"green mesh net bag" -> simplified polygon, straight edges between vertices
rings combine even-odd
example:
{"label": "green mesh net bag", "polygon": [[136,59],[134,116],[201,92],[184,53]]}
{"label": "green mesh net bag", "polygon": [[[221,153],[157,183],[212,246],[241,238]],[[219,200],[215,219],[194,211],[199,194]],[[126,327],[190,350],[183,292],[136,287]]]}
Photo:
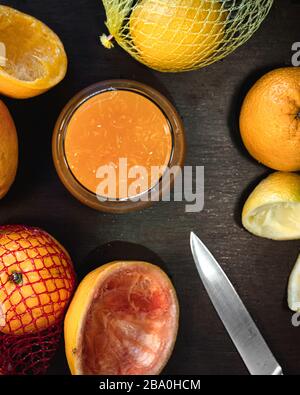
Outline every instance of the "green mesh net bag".
{"label": "green mesh net bag", "polygon": [[114,40],[131,55],[139,61],[152,68],[160,71],[169,72],[186,71],[201,68],[225,57],[250,38],[260,25],[268,13],[274,0],[121,0],[103,0],[107,18],[106,24],[110,34],[101,36],[101,43],[108,48],[113,47]]}

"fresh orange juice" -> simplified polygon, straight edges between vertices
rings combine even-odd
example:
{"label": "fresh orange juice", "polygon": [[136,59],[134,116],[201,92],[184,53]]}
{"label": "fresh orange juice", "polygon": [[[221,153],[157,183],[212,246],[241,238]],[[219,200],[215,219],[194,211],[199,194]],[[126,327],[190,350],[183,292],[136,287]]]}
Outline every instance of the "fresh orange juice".
{"label": "fresh orange juice", "polygon": [[[158,183],[163,174],[163,169],[167,167],[170,161],[172,153],[172,132],[168,120],[160,108],[149,99],[139,93],[123,90],[112,90],[99,93],[86,101],[75,111],[67,127],[64,146],[67,163],[73,175],[85,188],[93,193],[99,193],[99,185],[105,178],[103,170],[108,167],[114,170],[116,175],[116,187],[113,191],[106,189],[102,195],[109,198],[123,199],[145,192]],[[143,167],[147,174],[143,173],[138,176],[140,183],[134,178],[130,177],[129,170],[138,167]],[[162,168],[153,178],[152,170],[154,166]],[[120,168],[120,163],[126,163],[127,169]],[[136,188],[130,188],[135,183]],[[128,188],[124,188],[126,184]]]}

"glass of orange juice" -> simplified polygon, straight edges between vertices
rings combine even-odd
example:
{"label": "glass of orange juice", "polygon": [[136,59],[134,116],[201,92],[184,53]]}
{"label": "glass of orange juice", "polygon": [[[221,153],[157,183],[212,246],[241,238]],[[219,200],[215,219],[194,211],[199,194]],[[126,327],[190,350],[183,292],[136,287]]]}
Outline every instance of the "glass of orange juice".
{"label": "glass of orange juice", "polygon": [[183,166],[185,150],[184,128],[180,117],[173,105],[164,96],[154,89],[139,82],[124,80],[112,80],[98,83],[87,88],[76,95],[65,107],[59,117],[54,130],[52,147],[54,163],[58,174],[65,187],[81,202],[95,209],[108,212],[125,212],[140,209],[160,199],[164,188],[171,187],[172,179],[169,184],[163,185],[162,180],[165,170]]}

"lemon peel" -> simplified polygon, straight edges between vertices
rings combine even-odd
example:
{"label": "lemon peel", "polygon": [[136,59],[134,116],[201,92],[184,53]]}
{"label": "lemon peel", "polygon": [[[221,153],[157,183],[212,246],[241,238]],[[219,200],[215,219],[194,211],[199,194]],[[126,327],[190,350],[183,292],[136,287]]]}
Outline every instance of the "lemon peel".
{"label": "lemon peel", "polygon": [[291,311],[300,311],[300,254],[290,275],[289,279],[288,288],[288,305]]}
{"label": "lemon peel", "polygon": [[277,172],[270,175],[259,184],[249,196],[244,206],[242,214],[242,222],[244,227],[251,233],[257,236],[275,240],[293,240],[300,239],[300,175],[294,173],[282,172]]}

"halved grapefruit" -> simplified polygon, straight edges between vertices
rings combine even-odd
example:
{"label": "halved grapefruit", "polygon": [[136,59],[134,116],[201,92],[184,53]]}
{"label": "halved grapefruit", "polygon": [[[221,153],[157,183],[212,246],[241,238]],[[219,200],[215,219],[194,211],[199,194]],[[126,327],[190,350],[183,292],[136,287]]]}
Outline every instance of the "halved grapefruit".
{"label": "halved grapefruit", "polygon": [[105,265],[88,274],[80,284],[70,305],[65,321],[65,341],[66,353],[71,373],[77,375],[154,375],[160,373],[171,355],[176,339],[178,327],[179,308],[176,293],[168,276],[158,267],[149,263],[133,261],[116,261]]}

